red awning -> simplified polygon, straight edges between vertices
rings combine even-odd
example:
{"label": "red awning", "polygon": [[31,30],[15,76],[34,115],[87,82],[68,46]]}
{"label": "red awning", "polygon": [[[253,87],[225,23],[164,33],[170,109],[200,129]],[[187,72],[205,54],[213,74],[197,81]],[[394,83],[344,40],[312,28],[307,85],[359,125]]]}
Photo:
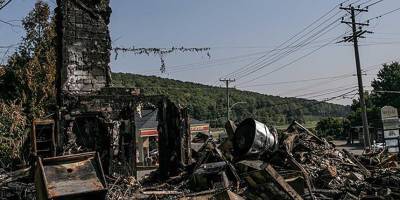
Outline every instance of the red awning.
{"label": "red awning", "polygon": [[148,129],[144,130],[140,130],[140,136],[144,137],[145,135],[145,137],[154,136],[158,136],[158,131],[155,129]]}

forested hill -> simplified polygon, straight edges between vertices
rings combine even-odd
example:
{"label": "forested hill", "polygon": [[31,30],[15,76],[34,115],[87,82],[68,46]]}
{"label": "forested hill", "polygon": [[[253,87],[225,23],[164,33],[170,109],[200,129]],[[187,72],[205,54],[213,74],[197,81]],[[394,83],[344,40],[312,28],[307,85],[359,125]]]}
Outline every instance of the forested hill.
{"label": "forested hill", "polygon": [[[166,95],[171,99],[176,102],[189,107],[190,113],[193,117],[197,119],[210,121],[214,125],[220,125],[224,122],[226,113],[226,90],[223,88],[209,86],[195,83],[169,79],[152,76],[147,76],[125,73],[113,73],[112,76],[114,86],[136,87],[141,89],[142,94],[149,95],[157,95],[162,94]],[[348,114],[350,107],[346,106],[303,99],[295,98],[285,98],[246,91],[230,89],[231,105],[237,102],[247,102],[235,105],[232,109],[231,114],[233,120],[240,120],[249,117],[253,117],[262,122],[274,125],[282,125],[287,124],[295,119],[299,121],[315,121],[323,117],[328,116],[340,117]]]}

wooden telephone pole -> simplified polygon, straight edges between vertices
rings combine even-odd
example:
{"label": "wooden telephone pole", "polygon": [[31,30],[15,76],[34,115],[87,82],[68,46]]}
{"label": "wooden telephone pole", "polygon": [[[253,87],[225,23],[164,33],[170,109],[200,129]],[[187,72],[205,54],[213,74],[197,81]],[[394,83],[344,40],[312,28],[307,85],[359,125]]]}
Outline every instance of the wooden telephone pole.
{"label": "wooden telephone pole", "polygon": [[226,113],[227,121],[229,121],[230,117],[230,111],[229,113],[230,108],[230,104],[229,91],[229,85],[231,82],[235,82],[235,79],[220,79],[221,82],[225,82],[226,88],[226,96],[227,108]]}
{"label": "wooden telephone pole", "polygon": [[343,42],[352,42],[354,46],[355,57],[357,73],[360,104],[362,112],[362,117],[364,145],[371,147],[371,143],[367,116],[363,85],[362,76],[361,66],[359,53],[358,42],[358,38],[365,38],[363,35],[366,33],[370,33],[372,32],[362,30],[362,26],[367,26],[370,24],[364,23],[356,23],[356,15],[361,12],[368,12],[368,10],[364,8],[356,8],[351,5],[347,7],[340,7],[340,9],[345,10],[351,15],[351,22],[344,21],[342,18],[342,23],[350,25],[352,29],[352,35],[344,37]]}

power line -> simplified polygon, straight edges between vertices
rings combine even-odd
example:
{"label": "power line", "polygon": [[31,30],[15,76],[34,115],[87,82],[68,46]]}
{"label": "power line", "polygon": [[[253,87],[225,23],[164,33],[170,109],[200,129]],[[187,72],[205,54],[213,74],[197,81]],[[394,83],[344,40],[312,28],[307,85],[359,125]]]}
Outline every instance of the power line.
{"label": "power line", "polygon": [[[273,57],[275,58],[268,59],[271,60],[267,63],[265,63],[265,62],[261,64],[262,66],[255,69],[251,71],[249,71],[240,77],[241,78],[242,78],[258,71],[266,67],[267,67],[285,57],[299,50],[301,48],[297,48],[297,49],[287,51],[280,55]],[[306,46],[310,44],[311,43],[306,41],[303,41],[301,45],[300,45],[297,47]],[[312,36],[312,37],[320,33],[321,32],[319,32]],[[258,64],[254,66],[260,66],[260,64]],[[330,29],[326,32],[328,32],[332,29]],[[309,40],[310,38],[306,39]],[[326,33],[325,31],[324,35]],[[306,42],[305,44],[303,43]]]}
{"label": "power line", "polygon": [[[353,73],[347,73],[343,74],[332,76],[318,78],[310,79],[297,80],[291,81],[277,82],[261,84],[249,85],[240,87],[253,87],[271,85],[276,85],[293,83],[306,82],[320,80],[330,79],[334,80],[338,80],[338,79],[335,78],[340,78],[339,80],[341,80],[342,78],[346,78],[351,77],[356,75]],[[377,67],[381,66],[390,62],[395,62],[398,60],[393,60],[388,62],[377,64],[375,64],[364,68],[363,72],[367,72],[373,70]],[[309,88],[308,86],[307,88]],[[318,85],[319,87],[319,84]]]}
{"label": "power line", "polygon": [[[354,89],[358,86],[351,86],[353,87],[349,87],[341,89],[331,89],[331,91],[327,92],[326,91],[328,90],[318,91],[316,95],[309,96],[310,94],[294,96],[294,98],[304,97],[305,98],[314,98],[324,96],[331,94],[337,93],[339,92],[346,91],[352,89],[353,89],[354,92]],[[320,93],[323,92],[325,93]],[[347,84],[346,86],[348,86]]]}
{"label": "power line", "polygon": [[371,18],[365,21],[368,21],[366,22],[373,20],[381,18],[384,16],[385,16],[398,11],[400,10],[400,8],[396,8],[396,9],[390,11],[375,17]]}
{"label": "power line", "polygon": [[[315,83],[305,86],[299,88],[295,88],[293,89],[280,94],[278,95],[289,95],[294,93],[295,94],[301,91],[310,91],[310,89],[317,88],[321,87],[333,82],[337,82],[351,77],[343,77],[341,78],[340,78],[324,81],[319,82]],[[349,85],[348,84],[344,86],[341,87],[345,87]]]}
{"label": "power line", "polygon": [[[226,77],[235,74],[234,78],[235,77],[237,77],[241,74],[243,74],[247,72],[253,68],[258,66],[261,64],[265,64],[265,62],[268,58],[263,59],[265,57],[269,55],[267,53],[259,58],[252,62],[234,71],[223,76],[221,77]],[[325,17],[329,15],[331,12],[344,3],[348,2],[350,0],[343,1],[342,4],[339,4],[333,8],[321,17],[305,28],[280,45],[276,48],[279,48],[291,41],[295,38],[300,35],[315,24],[317,23]],[[291,45],[302,39],[309,34],[313,32],[316,28],[314,28],[314,29],[308,32],[304,35],[299,38],[295,41],[290,44]],[[295,49],[294,51],[288,52],[284,52],[280,57],[278,60],[274,61],[275,62],[284,57],[296,51]],[[277,54],[275,54],[269,57],[271,61],[271,57],[275,56],[275,59]],[[324,22],[318,26],[316,27],[318,27],[328,21],[329,20],[325,20],[325,22]],[[317,36],[320,32],[315,35],[315,33],[313,37]],[[303,45],[306,41],[308,40],[303,40]],[[257,63],[256,62],[260,60],[261,60],[262,58],[263,60]],[[332,18],[338,14],[334,14],[336,15],[330,17]],[[304,45],[305,46],[309,44]]]}
{"label": "power line", "polygon": [[[379,0],[366,6],[363,8],[368,8],[381,2],[383,2],[383,0]],[[360,5],[362,5],[361,3]]]}
{"label": "power line", "polygon": [[[301,56],[294,60],[288,63],[273,70],[256,77],[250,80],[241,83],[239,84],[243,84],[247,83],[252,82],[259,79],[276,72],[281,70],[303,59],[311,55],[321,49],[327,46],[332,43],[332,42],[337,40],[337,39],[341,37],[341,35],[333,40],[325,44],[310,52],[302,56]],[[336,28],[335,26],[334,28]]]}
{"label": "power line", "polygon": [[400,94],[400,91],[395,91],[381,90],[375,90],[372,92],[379,93],[387,93],[396,94]]}
{"label": "power line", "polygon": [[[10,21],[5,21],[0,19],[0,23],[1,22],[8,25],[12,27],[15,27],[22,28],[22,26],[10,23]],[[14,21],[13,19],[12,21]]]}
{"label": "power line", "polygon": [[[280,96],[284,96],[293,92],[296,92],[308,90],[312,88],[319,87],[335,81],[343,80],[344,79],[349,78],[355,75],[354,73],[347,73],[345,74],[338,75],[337,74],[338,78],[334,78],[322,81],[315,83],[311,85],[308,85],[304,87],[296,88],[292,90],[279,94],[277,95]],[[391,61],[373,65],[366,67],[363,68],[363,73],[365,73],[376,69],[376,68],[388,63],[392,62],[396,62],[398,60],[393,60]],[[318,92],[314,92],[308,93],[306,94],[316,94],[321,92],[319,90]],[[342,88],[348,86],[348,84],[347,84],[344,86],[339,87]],[[322,91],[329,91],[332,89],[326,89]],[[366,75],[368,74],[364,74],[362,75]]]}
{"label": "power line", "polygon": [[[240,79],[251,74],[256,72],[272,64],[289,55],[298,50],[302,47],[309,45],[312,41],[312,40],[320,37],[328,32],[333,29],[328,29],[331,26],[336,22],[334,21],[312,35],[302,41],[296,45],[299,48],[288,50],[280,54],[277,53],[262,61],[245,69],[242,73],[238,73],[234,76],[239,78],[237,79]],[[290,44],[291,45],[295,44],[296,42],[301,40],[306,36],[311,33],[322,25],[330,20],[332,18],[328,18],[330,19],[326,20],[310,31],[305,35]],[[335,15],[331,17],[333,17],[337,15],[336,13]],[[327,28],[328,30],[329,31],[325,31]],[[251,69],[251,68],[255,68],[256,69]]]}
{"label": "power line", "polygon": [[[186,64],[178,65],[168,66],[168,69],[184,69],[184,68],[196,66],[201,65],[219,64],[221,62],[233,60],[236,60],[242,58],[250,58],[257,55],[265,53],[267,51],[259,51],[261,52],[249,53],[251,54],[246,54],[235,56],[223,58],[217,59],[212,60],[204,63],[205,62],[199,62]],[[159,71],[159,69],[157,70],[151,70],[139,72],[140,73],[154,72]]]}
{"label": "power line", "polygon": [[[338,6],[338,5],[336,6],[323,15],[309,25],[304,28],[299,32],[294,35],[284,42],[277,47],[276,49],[278,49],[282,47],[297,37],[317,23],[324,18],[334,11]],[[244,69],[245,70],[250,66],[251,68],[251,65],[269,55],[269,53],[266,54],[260,57],[251,63],[230,73],[225,75],[225,76],[229,76],[235,73],[237,73]],[[289,45],[289,46],[293,44],[303,37],[305,36],[302,36],[293,43]],[[310,33],[309,31],[306,35]],[[347,2],[346,0],[345,2]]]}
{"label": "power line", "polygon": [[[295,46],[291,46],[287,48],[278,49],[274,49],[266,51],[261,51],[253,53],[223,58],[216,59],[206,62],[198,62],[186,64],[177,65],[169,66],[166,72],[173,73],[177,73],[185,71],[193,70],[197,70],[207,68],[229,64],[235,63],[239,63],[249,59],[252,59],[252,57],[260,54],[264,54],[266,52],[283,50],[287,49],[296,48]],[[137,72],[138,74],[145,73],[158,72],[161,70],[157,69],[153,69],[155,70],[148,70]],[[322,40],[313,42],[311,43],[319,43],[324,41],[326,40]],[[317,47],[318,46],[311,46],[308,48],[303,48],[305,49],[309,49]],[[148,68],[153,68],[151,67],[145,67]],[[233,60],[237,60],[238,61],[233,61]],[[215,47],[211,47],[209,48],[213,48]],[[182,69],[184,70],[179,70]]]}
{"label": "power line", "polygon": [[315,81],[319,80],[334,79],[344,77],[351,77],[355,75],[353,74],[349,75],[343,75],[333,76],[317,78],[309,79],[305,79],[290,81],[275,82],[269,83],[259,84],[249,85],[241,86],[241,88],[252,87],[266,86],[271,85],[281,85],[295,83],[299,83]]}
{"label": "power line", "polygon": [[[223,65],[235,63],[239,63],[245,61],[249,59],[252,59],[252,57],[261,54],[263,54],[267,51],[260,51],[262,52],[257,52],[249,54],[240,55],[231,57],[217,59],[206,62],[201,62],[186,64],[170,66],[168,66],[167,72],[174,73],[192,70],[198,70],[200,69]],[[159,69],[155,69],[153,70],[149,70],[138,72],[139,73],[159,72]],[[319,45],[317,46],[311,46],[307,48],[302,48],[305,49],[312,49],[318,47],[319,47]],[[292,46],[287,48],[285,49],[297,48],[293,46]],[[283,48],[281,49],[277,49],[280,50],[284,50]],[[268,50],[271,51],[275,51],[273,50]],[[312,43],[316,43],[318,42],[314,42]],[[150,68],[152,67],[148,67],[146,68]]]}
{"label": "power line", "polygon": [[[290,52],[289,50],[288,54],[282,56],[276,60],[273,61],[269,63],[264,65],[261,67],[262,68],[266,66],[267,64],[267,66],[277,61],[283,57],[290,54],[291,53],[295,51]],[[330,28],[328,27],[335,23],[335,21],[329,25],[328,26],[323,28],[321,32],[320,30],[317,34],[314,34],[311,38],[314,36],[316,36],[324,30],[328,28]],[[258,71],[260,68],[256,68],[258,69],[254,70],[251,72],[250,73],[253,73],[254,71]],[[326,20],[322,23],[321,24],[321,25],[326,22],[330,20],[329,19],[327,20]],[[337,15],[336,13],[333,17],[332,15],[331,18],[332,18]],[[246,74],[242,76],[247,76],[249,73]],[[235,77],[238,77],[237,73]],[[243,77],[239,77],[238,79],[242,78]],[[341,17],[347,16],[345,15]],[[312,31],[316,29],[314,27],[314,29]],[[339,20],[341,18],[340,16]],[[325,31],[324,35],[326,33]],[[329,32],[328,30],[327,32]],[[303,42],[305,42],[304,40]],[[287,53],[286,51],[285,53]],[[258,65],[257,63],[256,65]]]}
{"label": "power line", "polygon": [[364,2],[359,4],[359,6],[366,4],[374,0],[368,0]]}
{"label": "power line", "polygon": [[387,45],[393,45],[400,44],[400,41],[394,41],[390,42],[379,42],[363,43],[358,46],[372,46]]}
{"label": "power line", "polygon": [[1,10],[6,7],[9,3],[11,3],[12,0],[8,0],[8,1],[1,6],[0,5],[0,10]]}
{"label": "power line", "polygon": [[309,108],[315,106],[319,104],[328,102],[336,99],[345,97],[346,95],[350,94],[356,90],[352,90],[354,91],[350,91],[336,96],[328,98],[325,99],[312,104],[305,106],[301,106],[300,108],[294,109],[296,110],[300,110],[305,108]]}
{"label": "power line", "polygon": [[20,43],[15,43],[17,44],[13,44],[4,46],[0,46],[0,49],[6,49],[18,46]]}

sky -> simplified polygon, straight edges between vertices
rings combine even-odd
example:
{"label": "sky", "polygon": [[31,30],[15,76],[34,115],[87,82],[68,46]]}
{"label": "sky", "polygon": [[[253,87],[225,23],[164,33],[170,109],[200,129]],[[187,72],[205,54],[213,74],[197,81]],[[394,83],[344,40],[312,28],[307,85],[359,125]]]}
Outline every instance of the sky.
{"label": "sky", "polygon": [[[338,98],[329,102],[341,104],[351,104],[353,98],[357,98],[355,88],[357,81],[353,47],[351,43],[339,43],[346,32],[351,30],[349,26],[340,23],[340,17],[346,14],[346,11],[340,10],[338,4],[345,0],[218,0],[111,0],[112,16],[109,24],[113,47],[142,47],[169,48],[173,47],[200,48],[205,47],[210,48],[208,57],[207,52],[191,53],[173,53],[165,56],[166,72],[160,73],[160,60],[158,56],[135,55],[131,53],[119,53],[116,60],[113,52],[110,65],[113,72],[125,72],[156,76],[217,86],[221,86],[220,78],[236,78],[231,86],[241,90],[249,90],[265,94],[323,100],[349,93],[343,98]],[[399,10],[378,18],[374,18],[400,7],[400,0],[384,0],[368,8],[369,12],[357,14],[357,21],[364,22],[371,17],[370,26],[363,28],[373,32],[360,39],[360,55],[365,89],[370,90],[370,84],[379,70],[380,64],[400,60],[400,28],[399,24],[400,14]],[[18,25],[21,19],[31,10],[35,2],[34,0],[14,0],[0,12],[0,19],[17,25],[12,27],[0,21],[0,62],[4,62],[13,49],[3,47],[19,43],[24,33]],[[345,5],[352,2],[363,7],[380,0],[348,0]],[[288,42],[283,43],[327,13],[325,17]],[[291,43],[299,39],[310,38],[299,48],[292,48],[300,43]],[[244,68],[248,68],[246,72],[226,75]],[[56,0],[45,0],[54,8]]]}

